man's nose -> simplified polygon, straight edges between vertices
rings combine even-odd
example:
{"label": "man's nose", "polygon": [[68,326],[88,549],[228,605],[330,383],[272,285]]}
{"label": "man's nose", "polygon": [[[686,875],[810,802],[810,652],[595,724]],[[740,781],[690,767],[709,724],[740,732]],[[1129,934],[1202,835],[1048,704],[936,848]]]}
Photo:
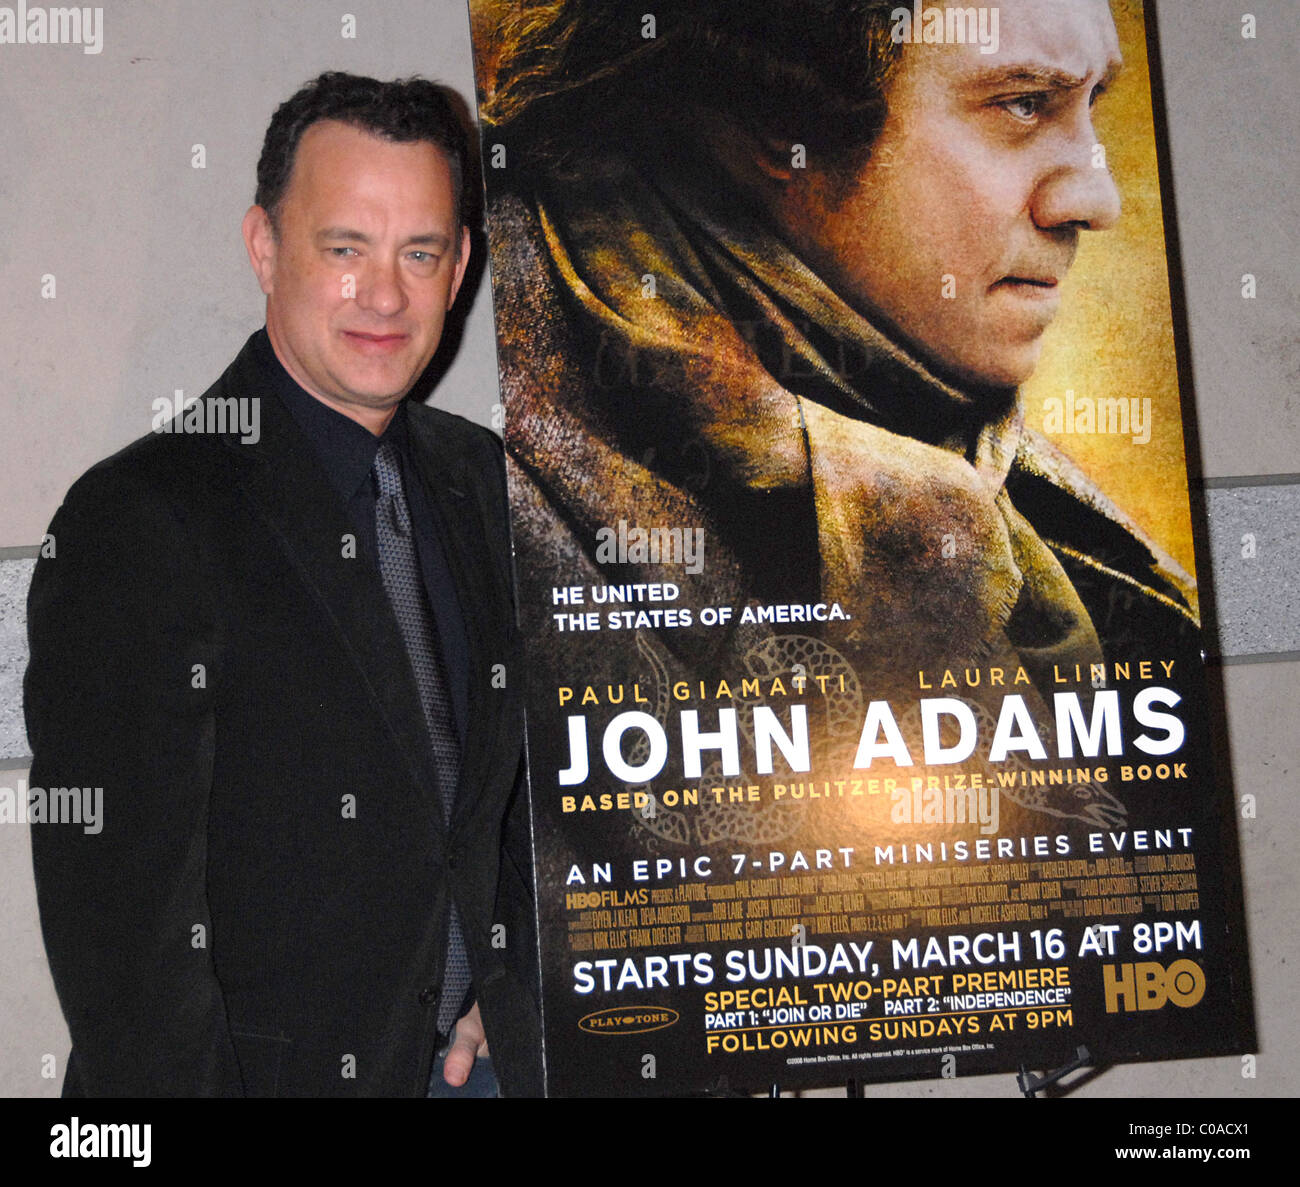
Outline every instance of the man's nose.
{"label": "man's nose", "polygon": [[357,299],[360,306],[384,316],[390,316],[401,311],[406,305],[406,296],[397,262],[387,263],[374,259],[358,285]]}
{"label": "man's nose", "polygon": [[1091,138],[1086,144],[1071,143],[1067,157],[1043,178],[1037,189],[1032,211],[1035,223],[1044,230],[1069,226],[1096,231],[1110,229],[1117,221],[1121,211],[1121,199],[1109,169],[1103,145]]}

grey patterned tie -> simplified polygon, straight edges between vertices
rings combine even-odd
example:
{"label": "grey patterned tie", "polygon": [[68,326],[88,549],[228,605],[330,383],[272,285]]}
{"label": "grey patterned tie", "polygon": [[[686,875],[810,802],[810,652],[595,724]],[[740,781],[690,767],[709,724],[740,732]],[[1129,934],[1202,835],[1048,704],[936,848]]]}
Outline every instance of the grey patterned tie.
{"label": "grey patterned tie", "polygon": [[[420,571],[407,501],[405,495],[396,450],[391,441],[381,441],[372,471],[377,485],[376,520],[379,565],[382,581],[394,611],[416,681],[435,764],[444,819],[449,821],[459,777],[460,750],[453,720],[448,684],[438,639]],[[443,1035],[449,1034],[471,983],[467,952],[455,902],[450,900],[448,947],[437,1025]]]}

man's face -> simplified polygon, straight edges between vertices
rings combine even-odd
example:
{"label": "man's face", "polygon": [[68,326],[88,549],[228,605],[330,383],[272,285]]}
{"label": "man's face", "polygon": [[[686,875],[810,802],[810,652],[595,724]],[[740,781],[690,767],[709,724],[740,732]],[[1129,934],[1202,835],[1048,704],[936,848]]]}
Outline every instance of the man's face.
{"label": "man's face", "polygon": [[277,236],[259,206],[249,211],[244,228],[250,256],[267,300],[267,328],[276,353],[295,380],[318,399],[378,432],[430,361],[439,343],[446,313],[460,285],[468,255],[468,233],[457,224],[449,166],[440,149],[428,143],[396,143],[333,120],[313,124],[301,137],[290,180],[280,205]]}
{"label": "man's face", "polygon": [[1038,361],[1043,333],[1058,309],[1061,283],[1074,259],[1080,229],[1107,229],[1119,215],[1119,198],[1092,130],[1092,105],[1120,64],[1118,40],[1106,0],[1001,0],[999,49],[987,55],[976,45],[907,44],[887,95],[890,112],[870,159],[843,194],[827,177],[810,176],[778,213],[798,248],[849,303],[895,331],[930,365],[964,385],[1014,386],[1026,380]]}

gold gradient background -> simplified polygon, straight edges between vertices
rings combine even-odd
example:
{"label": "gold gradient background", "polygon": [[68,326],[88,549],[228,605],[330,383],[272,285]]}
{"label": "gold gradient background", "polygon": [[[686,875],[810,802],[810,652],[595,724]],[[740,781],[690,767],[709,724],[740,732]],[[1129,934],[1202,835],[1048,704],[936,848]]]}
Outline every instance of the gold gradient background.
{"label": "gold gradient background", "polygon": [[1125,64],[1123,72],[1097,106],[1095,126],[1123,201],[1123,215],[1111,231],[1083,234],[1077,260],[1064,288],[1061,313],[1046,335],[1041,363],[1021,393],[1027,423],[1037,430],[1044,428],[1044,400],[1073,389],[1076,398],[1151,397],[1153,430],[1149,443],[1137,446],[1129,436],[1051,435],[1095,481],[1097,485],[1188,571],[1195,576],[1184,442],[1144,20],[1141,0],[1111,0]]}

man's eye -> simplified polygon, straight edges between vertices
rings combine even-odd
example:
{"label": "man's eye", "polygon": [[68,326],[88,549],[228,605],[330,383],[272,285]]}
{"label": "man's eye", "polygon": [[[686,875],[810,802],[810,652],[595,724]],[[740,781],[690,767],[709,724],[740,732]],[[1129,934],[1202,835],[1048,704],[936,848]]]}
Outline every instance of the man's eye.
{"label": "man's eye", "polygon": [[1024,122],[1031,122],[1041,114],[1044,106],[1044,97],[1036,94],[1018,96],[1000,101],[999,105],[1015,118]]}
{"label": "man's eye", "polygon": [[409,257],[416,263],[424,263],[434,261],[436,257],[430,252],[417,250],[409,253]]}
{"label": "man's eye", "polygon": [[347,258],[351,255],[356,255],[355,248],[344,246],[336,246],[328,249],[331,255],[337,258]]}

